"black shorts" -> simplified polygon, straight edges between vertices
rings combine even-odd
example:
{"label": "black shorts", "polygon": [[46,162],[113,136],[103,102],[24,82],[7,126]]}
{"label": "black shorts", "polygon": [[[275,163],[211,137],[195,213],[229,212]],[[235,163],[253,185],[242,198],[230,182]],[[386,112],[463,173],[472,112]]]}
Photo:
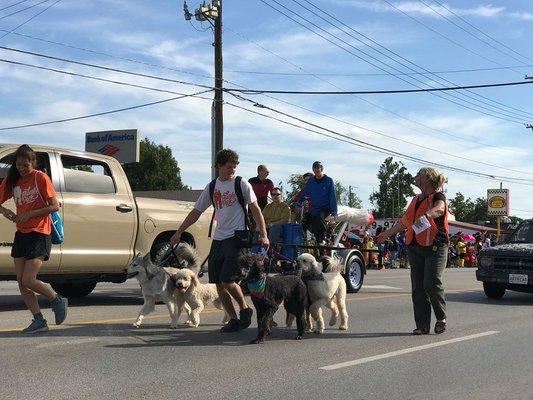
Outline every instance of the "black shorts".
{"label": "black shorts", "polygon": [[51,240],[51,236],[36,232],[24,233],[16,231],[14,241],[11,252],[11,257],[16,258],[24,258],[27,260],[36,259],[40,259],[45,262],[49,259],[52,245]]}
{"label": "black shorts", "polygon": [[241,279],[237,264],[237,259],[243,250],[243,249],[237,247],[235,238],[232,237],[224,240],[213,240],[209,254],[208,265],[208,271],[209,283],[233,283]]}

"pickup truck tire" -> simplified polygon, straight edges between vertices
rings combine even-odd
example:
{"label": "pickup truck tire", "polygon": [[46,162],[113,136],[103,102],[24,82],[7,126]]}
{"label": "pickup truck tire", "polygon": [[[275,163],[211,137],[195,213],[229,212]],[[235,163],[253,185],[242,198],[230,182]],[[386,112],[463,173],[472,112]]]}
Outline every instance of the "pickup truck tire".
{"label": "pickup truck tire", "polygon": [[347,259],[344,277],[347,287],[347,293],[354,293],[358,292],[361,288],[363,284],[364,278],[364,266],[363,262],[357,254],[353,254]]}
{"label": "pickup truck tire", "polygon": [[501,299],[505,293],[506,290],[504,286],[498,283],[492,282],[483,282],[483,286],[486,296],[492,299]]}
{"label": "pickup truck tire", "polygon": [[79,298],[84,297],[90,294],[94,289],[97,283],[98,282],[92,281],[74,281],[70,282],[55,282],[51,283],[52,288],[58,293],[62,296],[69,298]]}

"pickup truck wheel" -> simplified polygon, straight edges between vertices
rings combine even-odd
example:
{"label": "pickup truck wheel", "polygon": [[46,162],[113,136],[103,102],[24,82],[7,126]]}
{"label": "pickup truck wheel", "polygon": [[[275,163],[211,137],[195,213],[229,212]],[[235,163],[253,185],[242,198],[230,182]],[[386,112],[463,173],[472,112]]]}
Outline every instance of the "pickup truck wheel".
{"label": "pickup truck wheel", "polygon": [[483,285],[484,291],[487,297],[494,299],[501,299],[505,293],[506,290],[504,286],[500,284],[493,282],[483,282]]}
{"label": "pickup truck wheel", "polygon": [[[155,245],[151,251],[151,259],[154,264],[159,265],[169,250],[171,246],[170,242],[162,242]],[[168,267],[174,267],[178,268],[178,266],[174,263],[175,257],[170,257],[169,261],[163,266]]]}
{"label": "pickup truck wheel", "polygon": [[347,261],[346,266],[344,277],[347,285],[347,292],[351,293],[355,293],[359,291],[362,286],[364,279],[364,275],[363,262],[357,255],[353,254],[353,255],[349,257]]}
{"label": "pickup truck wheel", "polygon": [[93,281],[75,282],[77,281],[69,282],[68,281],[59,283],[60,282],[51,283],[52,288],[58,293],[62,296],[69,298],[79,298],[84,297],[90,294],[94,289],[97,283],[98,282]]}

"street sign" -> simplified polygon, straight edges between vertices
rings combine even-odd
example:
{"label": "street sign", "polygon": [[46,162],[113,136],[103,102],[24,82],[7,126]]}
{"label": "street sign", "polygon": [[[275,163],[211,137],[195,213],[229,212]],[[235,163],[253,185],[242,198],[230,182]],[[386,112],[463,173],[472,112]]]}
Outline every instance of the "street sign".
{"label": "street sign", "polygon": [[127,130],[118,130],[108,131],[90,132],[86,133],[85,146],[86,151],[107,155],[116,158],[119,162],[124,163],[139,162],[139,133],[137,129],[131,129]]}
{"label": "street sign", "polygon": [[509,216],[509,189],[487,189],[487,201],[488,205],[487,216]]}

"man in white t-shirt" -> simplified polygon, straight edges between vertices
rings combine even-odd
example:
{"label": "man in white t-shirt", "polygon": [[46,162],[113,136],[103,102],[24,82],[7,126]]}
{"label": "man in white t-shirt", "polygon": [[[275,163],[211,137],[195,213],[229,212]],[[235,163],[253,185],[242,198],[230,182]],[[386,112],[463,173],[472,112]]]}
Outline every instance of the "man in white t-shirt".
{"label": "man in white t-shirt", "polygon": [[[216,226],[210,251],[208,263],[209,283],[215,283],[225,310],[230,317],[230,321],[221,328],[221,332],[232,332],[246,328],[250,325],[253,311],[246,303],[242,290],[236,282],[239,278],[237,266],[237,258],[242,250],[237,244],[235,237],[235,231],[242,231],[246,229],[245,219],[246,215],[235,192],[235,172],[239,162],[237,153],[229,149],[225,149],[218,152],[216,158],[216,165],[219,176],[216,181],[212,200],[210,192],[210,183],[206,186],[195,205],[171,239],[171,243],[175,244],[179,242],[182,234],[187,228],[196,222],[202,213],[214,203]],[[241,179],[241,191],[243,196],[245,207],[250,209],[259,232],[259,241],[264,248],[269,246],[264,220],[252,187],[246,180]],[[240,307],[239,319],[232,302],[232,297]]]}

